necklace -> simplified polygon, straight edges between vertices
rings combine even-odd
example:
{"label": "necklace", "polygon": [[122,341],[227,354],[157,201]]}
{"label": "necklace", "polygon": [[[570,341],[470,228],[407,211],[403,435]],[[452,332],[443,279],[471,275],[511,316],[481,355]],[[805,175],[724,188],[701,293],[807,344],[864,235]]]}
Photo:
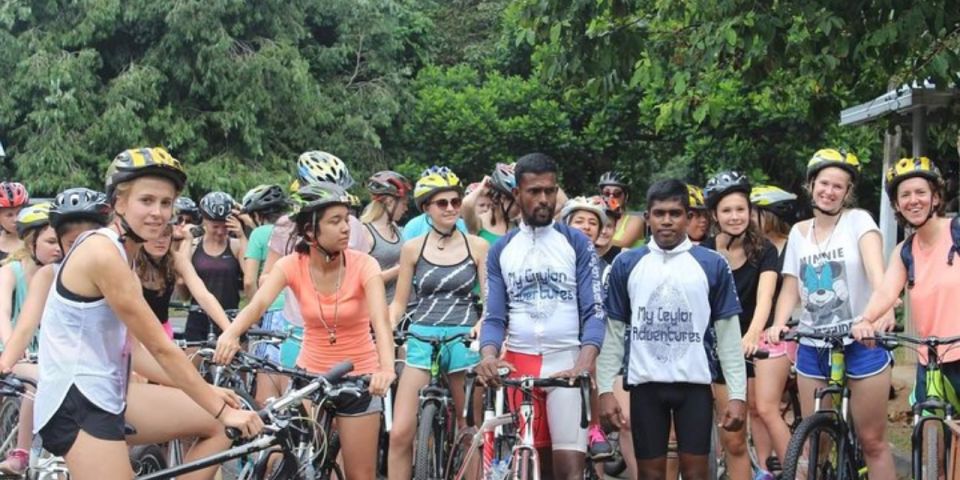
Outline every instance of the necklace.
{"label": "necklace", "polygon": [[335,287],[336,296],[335,298],[333,326],[331,329],[327,322],[324,314],[320,294],[317,288],[318,283],[313,277],[312,270],[307,270],[310,274],[314,287],[318,303],[318,308],[320,315],[320,320],[328,334],[329,344],[333,345],[337,343],[336,333],[338,322],[338,311],[340,296],[340,290],[345,260],[341,254],[341,260],[338,268],[337,279]]}
{"label": "necklace", "polygon": [[447,240],[451,238],[456,228],[455,226],[450,232],[446,233],[442,232],[438,229],[431,223],[430,226],[440,237],[437,241],[437,249],[442,252],[446,246]]}
{"label": "necklace", "polygon": [[813,219],[811,223],[810,232],[813,242],[821,256],[824,254],[825,249],[828,249],[833,236],[842,217],[842,212],[837,217],[837,219],[833,226],[822,247],[820,242],[816,234],[816,218]]}

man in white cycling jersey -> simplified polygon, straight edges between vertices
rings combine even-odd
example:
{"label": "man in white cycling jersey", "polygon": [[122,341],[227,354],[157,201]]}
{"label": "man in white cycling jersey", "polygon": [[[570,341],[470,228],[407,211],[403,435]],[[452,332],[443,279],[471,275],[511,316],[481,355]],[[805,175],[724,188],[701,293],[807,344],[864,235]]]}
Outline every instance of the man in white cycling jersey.
{"label": "man in white cycling jersey", "polygon": [[665,479],[667,446],[671,423],[676,431],[682,477],[686,480],[707,480],[713,406],[711,385],[714,369],[711,359],[717,358],[727,383],[730,401],[721,424],[726,430],[739,430],[743,425],[745,412],[746,376],[738,318],[741,310],[732,273],[724,257],[714,251],[692,244],[686,233],[691,214],[687,186],[678,180],[664,180],[651,186],[647,194],[647,219],[653,238],[646,246],[621,253],[614,261],[607,280],[606,310],[609,316],[603,348],[597,362],[601,418],[616,429],[626,425],[626,419],[612,393],[614,379],[623,365],[625,389],[630,393],[629,415],[639,479]]}
{"label": "man in white cycling jersey", "polygon": [[[589,239],[579,231],[553,221],[558,192],[556,163],[547,155],[535,153],[519,158],[515,168],[517,184],[513,192],[522,212],[522,223],[495,243],[487,256],[487,287],[486,312],[481,331],[481,362],[476,369],[480,379],[489,384],[498,384],[497,368],[508,367],[512,376],[550,377],[572,377],[591,371],[603,340],[605,320],[597,256]],[[579,388],[550,388],[536,394],[533,430],[543,478],[583,479],[588,430],[579,426],[581,402]],[[522,398],[518,392],[509,394],[511,406],[514,410]],[[501,361],[499,354],[506,338],[505,353]]]}

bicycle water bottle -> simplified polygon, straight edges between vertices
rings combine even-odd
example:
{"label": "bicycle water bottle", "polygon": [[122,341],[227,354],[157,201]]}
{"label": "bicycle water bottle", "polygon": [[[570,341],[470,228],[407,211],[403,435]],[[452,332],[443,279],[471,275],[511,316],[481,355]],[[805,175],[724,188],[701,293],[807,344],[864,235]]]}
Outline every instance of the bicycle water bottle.
{"label": "bicycle water bottle", "polygon": [[753,480],[774,480],[775,478],[773,474],[765,470],[758,470]]}

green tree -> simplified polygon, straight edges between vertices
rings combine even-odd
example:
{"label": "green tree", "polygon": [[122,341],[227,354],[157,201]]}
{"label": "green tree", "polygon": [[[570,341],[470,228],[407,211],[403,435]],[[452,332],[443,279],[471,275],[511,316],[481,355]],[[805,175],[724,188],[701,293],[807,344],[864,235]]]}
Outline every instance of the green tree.
{"label": "green tree", "polygon": [[10,161],[8,174],[23,179],[36,194],[49,195],[65,187],[80,185],[99,186],[108,161],[117,153],[132,146],[163,145],[187,165],[193,195],[217,188],[238,194],[255,183],[288,181],[298,152],[321,148],[339,156],[361,175],[383,163],[380,133],[390,126],[400,107],[407,75],[405,49],[417,31],[399,27],[418,23],[420,16],[405,0],[372,0],[363,2],[266,0],[253,3],[239,0],[195,1],[71,2],[6,0],[0,3],[0,80],[7,90],[0,102],[0,126]]}

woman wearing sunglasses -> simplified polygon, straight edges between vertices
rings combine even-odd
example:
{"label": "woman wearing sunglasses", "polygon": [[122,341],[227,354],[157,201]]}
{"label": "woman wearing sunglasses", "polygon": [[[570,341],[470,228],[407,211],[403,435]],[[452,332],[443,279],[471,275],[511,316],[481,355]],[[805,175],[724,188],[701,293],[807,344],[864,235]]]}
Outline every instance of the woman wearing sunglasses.
{"label": "woman wearing sunglasses", "polygon": [[645,241],[645,235],[646,225],[641,215],[627,214],[627,205],[629,198],[629,186],[619,172],[609,171],[601,175],[598,185],[601,195],[612,209],[623,218],[618,224],[613,236],[613,244],[623,248],[628,248],[642,246]]}
{"label": "woman wearing sunglasses", "polygon": [[[431,229],[426,235],[405,242],[401,252],[399,277],[395,296],[390,308],[390,317],[395,328],[404,317],[411,288],[415,290],[417,300],[412,309],[409,331],[420,336],[443,338],[469,332],[478,325],[479,313],[472,290],[484,281],[485,271],[484,261],[488,248],[487,242],[479,237],[457,231],[456,223],[460,215],[462,188],[458,177],[446,167],[434,167],[424,172],[414,190],[415,202],[430,217]],[[407,338],[407,367],[401,373],[396,396],[393,428],[391,432],[388,469],[391,479],[411,479],[411,462],[414,433],[417,427],[418,391],[430,381],[431,346],[414,338]],[[457,412],[461,412],[464,404],[464,372],[479,361],[479,355],[460,342],[446,344],[441,354],[441,364],[446,369]]]}

